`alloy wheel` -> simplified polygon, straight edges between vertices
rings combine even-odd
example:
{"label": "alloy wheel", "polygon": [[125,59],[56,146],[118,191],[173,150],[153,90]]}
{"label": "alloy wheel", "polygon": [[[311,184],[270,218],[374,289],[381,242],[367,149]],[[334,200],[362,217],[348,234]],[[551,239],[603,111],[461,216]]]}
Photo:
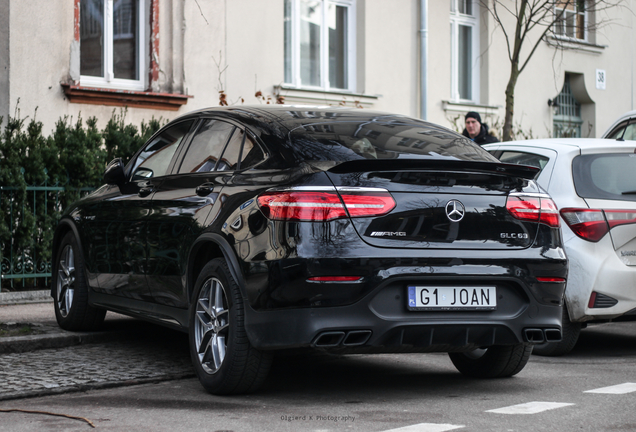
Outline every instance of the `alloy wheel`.
{"label": "alloy wheel", "polygon": [[56,287],[57,291],[57,306],[62,317],[67,317],[72,306],[73,302],[75,287],[75,260],[73,248],[68,244],[62,251],[58,267],[58,274]]}
{"label": "alloy wheel", "polygon": [[226,355],[229,326],[229,312],[225,290],[221,282],[215,278],[209,278],[201,288],[196,307],[196,314],[194,322],[195,342],[199,361],[204,371],[209,374],[215,374],[221,366]]}

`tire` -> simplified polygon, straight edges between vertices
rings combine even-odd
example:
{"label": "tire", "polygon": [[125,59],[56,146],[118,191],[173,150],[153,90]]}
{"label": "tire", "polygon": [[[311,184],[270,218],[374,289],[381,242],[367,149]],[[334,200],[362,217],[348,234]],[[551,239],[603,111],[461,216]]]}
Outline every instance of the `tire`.
{"label": "tire", "polygon": [[455,367],[464,375],[475,378],[499,378],[510,377],[517,374],[524,368],[528,361],[532,352],[532,345],[522,343],[516,345],[494,346],[465,353],[449,353],[449,356]]}
{"label": "tire", "polygon": [[55,258],[52,279],[56,320],[61,328],[72,331],[87,331],[99,329],[104,320],[106,311],[89,305],[88,298],[88,288],[85,265],[75,235],[70,231],[62,239]]}
{"label": "tire", "polygon": [[272,355],[253,348],[248,339],[244,325],[244,312],[243,299],[236,281],[234,280],[224,259],[217,258],[211,261],[203,268],[195,284],[195,293],[190,309],[189,335],[191,359],[196,373],[203,387],[210,393],[218,395],[251,393],[257,390],[265,380],[272,362]]}
{"label": "tire", "polygon": [[545,343],[534,346],[533,354],[544,356],[560,356],[571,352],[578,340],[582,327],[581,323],[574,323],[570,321],[566,306],[564,303],[562,317],[562,340],[558,342]]}

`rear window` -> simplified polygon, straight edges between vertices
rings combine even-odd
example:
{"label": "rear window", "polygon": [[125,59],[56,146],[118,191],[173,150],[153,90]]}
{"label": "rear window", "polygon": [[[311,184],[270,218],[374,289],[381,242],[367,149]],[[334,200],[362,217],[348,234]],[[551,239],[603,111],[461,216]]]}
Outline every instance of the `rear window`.
{"label": "rear window", "polygon": [[577,194],[584,198],[608,199],[615,200],[636,201],[636,158],[636,154],[605,154],[577,156],[573,161],[573,178]]}
{"label": "rear window", "polygon": [[[532,166],[540,169],[542,171],[549,161],[549,158],[545,156],[531,153],[515,151],[497,151],[491,153],[498,157],[501,162],[512,164]],[[537,178],[541,171],[536,174],[535,178]]]}
{"label": "rear window", "polygon": [[365,121],[314,123],[296,128],[290,134],[291,143],[294,149],[305,161],[347,161],[359,159],[445,159],[471,161],[497,162],[497,160],[485,150],[464,137],[450,130],[430,124],[370,121],[365,119]]}
{"label": "rear window", "polygon": [[620,138],[624,140],[636,140],[636,120],[630,120],[629,122],[625,122],[620,125],[611,132],[606,138],[609,139],[618,139]]}

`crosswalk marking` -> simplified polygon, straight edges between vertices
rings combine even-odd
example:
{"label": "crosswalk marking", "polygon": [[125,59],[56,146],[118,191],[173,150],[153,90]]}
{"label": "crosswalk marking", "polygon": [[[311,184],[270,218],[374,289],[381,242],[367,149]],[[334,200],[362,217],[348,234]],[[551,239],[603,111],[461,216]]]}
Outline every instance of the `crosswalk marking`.
{"label": "crosswalk marking", "polygon": [[429,423],[422,423],[395,429],[388,430],[383,432],[444,432],[464,428],[464,425],[439,424]]}
{"label": "crosswalk marking", "polygon": [[611,394],[623,394],[630,393],[636,391],[636,383],[628,383],[630,382],[612,386],[610,386],[586,391],[583,393],[590,393]]}
{"label": "crosswalk marking", "polygon": [[534,414],[553,409],[574,405],[573,403],[542,402],[532,402],[505,407],[486,411],[487,412],[503,414]]}

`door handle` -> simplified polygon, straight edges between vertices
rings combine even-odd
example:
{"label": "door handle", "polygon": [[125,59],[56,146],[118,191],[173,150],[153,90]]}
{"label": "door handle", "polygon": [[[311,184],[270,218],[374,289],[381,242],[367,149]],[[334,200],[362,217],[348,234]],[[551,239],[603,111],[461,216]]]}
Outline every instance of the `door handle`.
{"label": "door handle", "polygon": [[153,186],[149,186],[147,187],[143,187],[139,189],[138,195],[143,198],[144,197],[146,197],[151,194],[154,190]]}
{"label": "door handle", "polygon": [[198,196],[204,197],[208,195],[213,191],[214,187],[214,185],[209,183],[205,183],[197,187],[195,191]]}

